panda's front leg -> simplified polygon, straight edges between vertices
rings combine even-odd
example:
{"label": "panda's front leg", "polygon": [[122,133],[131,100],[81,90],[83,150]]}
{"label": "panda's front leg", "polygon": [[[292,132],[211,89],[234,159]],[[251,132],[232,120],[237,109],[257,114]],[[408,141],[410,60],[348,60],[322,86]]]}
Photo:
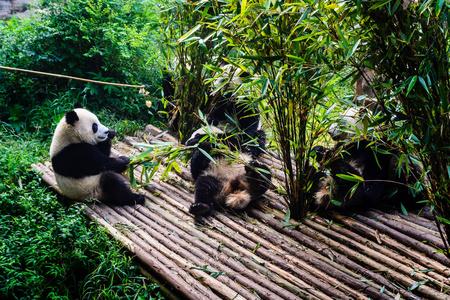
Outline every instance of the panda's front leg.
{"label": "panda's front leg", "polygon": [[258,160],[254,160],[250,162],[250,164],[245,166],[246,174],[246,178],[249,185],[249,189],[250,193],[253,197],[260,197],[270,188],[272,175],[269,167],[266,165],[257,161]]}
{"label": "panda's front leg", "polygon": [[[194,180],[197,180],[201,173],[208,168],[211,162],[211,160],[207,157],[206,157],[204,153],[198,149],[194,149],[193,151],[191,160],[190,165],[191,174]],[[205,142],[198,146],[198,148],[201,148],[204,152],[209,153],[211,152],[212,147],[209,142]]]}
{"label": "panda's front leg", "polygon": [[113,205],[128,205],[143,204],[145,199],[143,195],[135,193],[131,190],[129,185],[123,176],[114,172],[109,171],[102,173],[100,179],[100,183],[101,193],[100,200],[105,203]]}
{"label": "panda's front leg", "polygon": [[116,158],[114,157],[110,157],[105,167],[105,170],[108,171],[113,171],[117,173],[122,173],[127,169],[130,162],[130,160],[128,157],[124,156],[120,156]]}
{"label": "panda's front leg", "polygon": [[201,176],[196,180],[195,189],[195,201],[190,207],[189,212],[197,216],[204,216],[210,214],[212,211],[223,186],[218,179],[212,176],[207,175],[205,176]]}
{"label": "panda's front leg", "polygon": [[110,129],[108,132],[107,137],[107,138],[105,141],[101,142],[96,145],[99,150],[104,154],[109,157],[111,153],[112,141],[112,139],[116,136],[116,132],[115,131]]}

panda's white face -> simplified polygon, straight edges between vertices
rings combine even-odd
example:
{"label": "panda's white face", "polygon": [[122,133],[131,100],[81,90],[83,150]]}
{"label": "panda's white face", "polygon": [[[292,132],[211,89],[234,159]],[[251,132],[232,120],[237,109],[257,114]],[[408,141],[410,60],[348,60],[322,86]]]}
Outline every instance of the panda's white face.
{"label": "panda's white face", "polygon": [[85,109],[78,108],[73,110],[78,118],[79,119],[74,122],[73,127],[76,135],[80,138],[80,142],[85,142],[91,144],[97,144],[104,141],[110,137],[111,137],[111,131],[105,126],[100,123],[96,115]]}

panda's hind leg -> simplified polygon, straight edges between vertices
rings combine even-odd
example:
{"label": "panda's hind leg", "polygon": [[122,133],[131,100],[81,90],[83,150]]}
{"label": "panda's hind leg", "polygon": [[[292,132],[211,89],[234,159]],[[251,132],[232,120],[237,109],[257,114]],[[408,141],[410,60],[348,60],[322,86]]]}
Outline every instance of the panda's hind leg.
{"label": "panda's hind leg", "polygon": [[121,175],[111,171],[102,173],[100,178],[100,182],[101,194],[100,200],[105,203],[113,205],[128,205],[143,204],[145,199],[143,195],[132,192],[125,178]]}
{"label": "panda's hind leg", "polygon": [[197,216],[203,216],[207,215],[211,213],[214,207],[216,201],[222,189],[222,185],[218,179],[212,176],[207,175],[203,177],[203,175],[197,178],[195,186],[195,201],[190,207],[189,212]]}

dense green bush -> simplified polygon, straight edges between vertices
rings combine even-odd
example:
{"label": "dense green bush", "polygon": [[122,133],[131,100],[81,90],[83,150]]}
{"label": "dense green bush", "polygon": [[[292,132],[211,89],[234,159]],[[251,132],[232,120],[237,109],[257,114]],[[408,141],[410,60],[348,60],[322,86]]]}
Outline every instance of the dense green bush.
{"label": "dense green bush", "polygon": [[58,202],[54,193],[48,190],[41,182],[38,175],[31,172],[31,164],[41,157],[47,156],[48,146],[37,141],[32,135],[18,136],[10,129],[5,129],[3,125],[0,129],[0,198],[0,299],[14,298],[31,299],[64,298],[109,299],[141,297],[145,299],[152,297],[161,298],[158,288],[141,277],[136,265],[117,243],[110,238],[103,229],[87,220],[82,211],[80,205],[65,207]]}
{"label": "dense green bush", "polygon": [[[0,65],[44,71],[99,80],[135,84],[147,84],[149,92],[155,92],[159,84],[161,59],[158,46],[157,18],[153,1],[135,0],[131,1],[119,0],[107,1],[79,0],[47,1],[43,9],[30,19],[16,19],[0,22]],[[36,126],[36,122],[29,124],[29,118],[40,119],[33,114],[40,105],[50,106],[59,111],[65,106],[70,106],[79,101],[91,108],[109,107],[118,112],[123,116],[148,117],[150,110],[146,109],[144,96],[139,94],[137,89],[98,85],[77,81],[12,72],[0,71],[0,119],[12,124],[18,129],[25,126]],[[49,99],[54,99],[52,103],[43,103]]]}

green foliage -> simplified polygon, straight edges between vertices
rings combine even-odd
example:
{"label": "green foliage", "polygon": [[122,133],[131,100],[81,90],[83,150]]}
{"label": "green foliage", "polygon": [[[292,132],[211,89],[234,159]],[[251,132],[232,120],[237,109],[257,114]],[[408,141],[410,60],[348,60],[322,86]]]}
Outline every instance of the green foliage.
{"label": "green foliage", "polygon": [[174,62],[175,67],[169,67],[168,72],[173,78],[175,93],[171,103],[171,127],[180,134],[181,141],[189,136],[201,122],[199,117],[193,117],[199,110],[206,111],[214,105],[216,99],[210,96],[212,91],[208,80],[217,72],[221,73],[223,71],[218,67],[228,50],[221,35],[208,27],[201,24],[215,18],[219,11],[219,4],[215,1],[202,1],[198,2],[184,1],[168,1],[164,12],[161,18],[165,35],[166,49],[165,54],[169,62]]}
{"label": "green foliage", "polygon": [[[63,74],[99,80],[133,84],[146,84],[150,92],[155,92],[158,88],[161,60],[158,47],[157,18],[154,8],[154,1],[126,0],[103,1],[83,0],[70,0],[68,1],[47,1],[43,11],[30,19],[14,19],[0,22],[0,64],[15,67]],[[46,105],[45,100],[56,99],[67,101],[71,105],[77,101],[92,108],[108,107],[120,112],[124,116],[147,117],[149,112],[154,112],[158,108],[155,104],[152,111],[145,109],[145,97],[139,94],[137,89],[108,86],[63,79],[5,71],[0,71],[0,119],[13,124],[18,129],[28,126],[37,126],[26,121],[29,117],[33,118],[33,111],[37,106]]]}
{"label": "green foliage", "polygon": [[12,129],[3,126],[0,130],[0,205],[0,298],[5,299],[16,298],[25,299],[48,298],[77,298],[100,299],[135,298],[149,299],[153,297],[161,299],[158,288],[141,277],[135,263],[116,242],[111,239],[103,229],[87,220],[82,211],[82,204],[64,208],[57,200],[55,194],[44,187],[38,175],[31,171],[31,164],[41,157],[47,157],[48,144],[40,142],[31,135],[16,135]]}

